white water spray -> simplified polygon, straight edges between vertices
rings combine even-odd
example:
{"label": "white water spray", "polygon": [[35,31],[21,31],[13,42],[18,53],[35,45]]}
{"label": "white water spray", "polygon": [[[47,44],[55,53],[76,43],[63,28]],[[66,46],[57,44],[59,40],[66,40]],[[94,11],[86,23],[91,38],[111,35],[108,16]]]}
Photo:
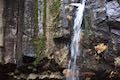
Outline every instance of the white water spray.
{"label": "white water spray", "polygon": [[73,38],[71,44],[71,61],[70,59],[68,67],[69,71],[68,73],[69,75],[70,76],[65,79],[67,80],[79,80],[79,70],[76,64],[77,62],[76,63],[77,59],[78,55],[79,56],[81,51],[79,49],[79,45],[81,33],[81,27],[83,19],[83,14],[85,6],[85,1],[87,0],[82,0],[82,3],[73,3],[70,5],[78,7],[76,13],[76,17],[74,21],[74,27],[73,28],[74,32],[73,30],[74,34],[73,32]]}

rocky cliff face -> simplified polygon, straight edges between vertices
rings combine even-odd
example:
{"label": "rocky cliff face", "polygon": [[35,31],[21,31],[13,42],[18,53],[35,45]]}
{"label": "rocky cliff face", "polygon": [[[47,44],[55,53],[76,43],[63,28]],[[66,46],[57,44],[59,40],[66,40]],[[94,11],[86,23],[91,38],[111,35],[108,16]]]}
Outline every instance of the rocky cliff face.
{"label": "rocky cliff face", "polygon": [[2,62],[2,56],[3,58],[2,53],[2,48],[1,47],[3,47],[3,11],[4,5],[3,4],[3,0],[0,1],[0,62]]}
{"label": "rocky cliff face", "polygon": [[[107,76],[102,76],[102,74],[110,74],[113,71],[114,74],[114,71],[119,72],[119,65],[116,65],[116,57],[118,60],[119,56],[119,51],[118,47],[120,46],[119,43],[119,23],[120,23],[119,21],[120,13],[119,9],[120,7],[117,1],[115,0],[107,0],[109,1],[103,0],[88,0],[86,4],[86,8],[84,20],[85,26],[85,30],[82,41],[83,54],[81,55],[82,57],[79,65],[83,72],[85,71],[96,72],[96,77],[92,77],[92,79],[99,79],[101,80],[103,78],[107,79]],[[100,48],[100,46],[104,48],[103,51]],[[112,79],[117,79],[117,77],[112,77]],[[101,71],[102,73],[101,75],[99,74]],[[106,45],[108,47],[105,49]],[[98,74],[100,75],[97,76],[97,74]]]}
{"label": "rocky cliff face", "polygon": [[[48,56],[48,53],[50,58],[55,58],[55,59],[61,66],[63,63],[67,63],[65,61],[67,57],[68,53],[69,48],[68,50],[68,48],[70,39],[70,35],[69,28],[67,30],[66,27],[68,27],[67,20],[67,18],[62,21],[62,19],[66,17],[65,13],[65,10],[60,9],[62,3],[62,5],[64,5],[61,1],[57,1],[53,0],[55,1],[47,1],[47,7],[46,12],[47,10],[46,14],[47,12],[46,23],[46,39],[47,37],[46,44],[46,53]],[[62,23],[63,22],[66,21],[66,23],[63,23],[63,26]],[[60,14],[63,13],[63,15]],[[63,6],[62,8],[64,8]],[[65,17],[63,17],[64,15]],[[64,65],[65,67],[65,64]]]}
{"label": "rocky cliff face", "polygon": [[[3,76],[7,75],[8,77],[16,79],[33,79],[47,80],[51,79],[62,80],[66,74],[64,73],[68,63],[70,52],[69,50],[71,41],[72,33],[73,22],[75,17],[75,7],[68,5],[75,1],[71,0],[4,0],[4,11],[5,12],[1,14],[3,7],[1,4],[0,7],[0,28],[2,27],[1,24],[2,19],[3,19],[4,37],[4,45],[0,46],[0,60],[5,64],[0,66],[3,70],[0,73],[4,73]],[[84,19],[82,29],[83,27],[83,33],[82,38],[80,44],[80,48],[82,48],[82,54],[80,58],[79,56],[78,62],[79,68],[81,68],[80,76],[84,79],[101,80],[110,78],[113,79],[117,79],[119,76],[119,69],[120,65],[119,63],[120,57],[119,59],[120,37],[120,32],[119,28],[120,20],[120,6],[116,0],[87,0],[84,15]],[[0,31],[0,38],[1,36],[1,32],[3,31]],[[2,14],[4,18],[1,18]],[[9,71],[10,67],[12,69]],[[18,65],[16,68],[16,64]],[[5,65],[6,69],[4,69]],[[13,63],[15,64],[8,64]]]}
{"label": "rocky cliff face", "polygon": [[4,6],[5,6],[4,9],[4,16],[5,20],[4,33],[5,33],[4,36],[4,42],[5,40],[4,47],[4,52],[3,54],[5,63],[10,63],[8,62],[12,63],[16,63],[17,62],[16,57],[18,60],[19,61],[21,55],[22,43],[22,33],[23,19],[24,5],[24,1],[21,1],[21,5],[19,1],[20,0],[11,1],[7,0],[3,2],[5,3]]}
{"label": "rocky cliff face", "polygon": [[[69,7],[64,5],[66,5],[70,2],[69,1],[65,2],[66,1],[52,1],[44,3],[44,1],[40,0],[32,1],[28,0],[24,1],[21,3],[19,3],[19,0],[13,0],[14,4],[10,1],[7,0],[3,2],[5,3],[0,2],[4,5],[4,14],[3,16],[5,21],[4,20],[5,25],[4,32],[5,33],[4,36],[5,41],[4,44],[4,57],[5,63],[16,63],[16,57],[19,52],[22,55],[31,56],[35,56],[35,54],[34,37],[36,36],[41,38],[41,36],[45,36],[46,38],[46,48],[45,53],[48,55],[47,53],[49,53],[49,57],[52,57],[53,53],[58,53],[59,55],[59,52],[56,52],[59,48],[62,49],[62,47],[66,46],[65,49],[67,49],[68,44],[69,46],[70,36],[70,27],[68,27],[69,22],[68,24],[67,16],[68,12],[65,10],[65,6],[66,8]],[[1,4],[1,10],[3,10],[3,6]],[[2,15],[3,13],[1,13],[1,17]],[[70,17],[69,15],[68,17]],[[2,21],[1,19],[0,21]],[[20,52],[19,50],[20,48]],[[21,17],[23,18],[20,18]],[[1,23],[2,25],[2,22]],[[68,51],[67,52],[68,54]]]}

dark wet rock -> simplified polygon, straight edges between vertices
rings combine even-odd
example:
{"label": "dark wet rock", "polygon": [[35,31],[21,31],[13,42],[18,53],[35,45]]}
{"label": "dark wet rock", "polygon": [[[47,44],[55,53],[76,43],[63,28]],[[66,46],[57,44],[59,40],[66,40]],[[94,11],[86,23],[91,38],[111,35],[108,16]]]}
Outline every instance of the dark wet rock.
{"label": "dark wet rock", "polygon": [[28,74],[32,73],[34,68],[34,65],[26,64],[28,65],[23,65],[18,67],[17,69],[19,73]]}
{"label": "dark wet rock", "polygon": [[[99,54],[97,54],[97,52],[95,50],[95,46],[101,43],[103,43],[108,46],[108,50],[110,50],[109,44],[112,44],[108,41],[110,41],[110,39],[109,35],[104,35],[104,33],[102,34],[93,35],[88,37],[87,38],[87,39],[84,38],[83,52],[81,56],[82,56],[82,58],[80,62],[80,69],[81,67],[83,71],[89,71],[87,70],[98,71],[98,73],[101,69],[101,71],[106,70],[110,70],[114,69],[114,59],[116,55],[114,51],[113,50],[110,54],[110,51],[107,51],[107,50]],[[88,52],[89,51],[85,51],[89,49],[92,49]],[[96,33],[98,33],[97,31]]]}
{"label": "dark wet rock", "polygon": [[69,35],[65,37],[64,36],[60,37],[54,38],[54,41],[56,45],[59,44],[66,44],[70,43],[70,36]]}
{"label": "dark wet rock", "polygon": [[95,25],[97,26],[96,30],[100,31],[100,30],[105,32],[108,33],[109,33],[110,30],[106,20],[99,21],[97,20]]}
{"label": "dark wet rock", "polygon": [[108,2],[112,1],[114,0],[105,0]]}
{"label": "dark wet rock", "polygon": [[41,62],[37,65],[37,69],[39,73],[43,72],[48,70],[54,72],[61,71],[63,69],[61,68],[60,68],[59,64],[56,63],[54,59],[52,59],[44,58],[44,59],[40,61]]}
{"label": "dark wet rock", "polygon": [[108,44],[110,39],[110,37],[107,33],[106,36],[104,32],[103,34],[100,30],[100,34],[99,31],[98,31],[94,34],[96,35],[91,35],[88,37],[82,36],[84,37],[84,41],[82,43],[83,47],[86,48],[90,49],[94,49],[94,48],[97,44],[102,43]]}
{"label": "dark wet rock", "polygon": [[115,34],[120,36],[120,30],[115,29],[111,29],[111,32]]}
{"label": "dark wet rock", "polygon": [[94,80],[107,80],[107,78],[109,74],[108,73],[107,74],[105,70],[100,70],[96,72],[95,73],[97,74],[90,79]]}
{"label": "dark wet rock", "polygon": [[4,71],[5,73],[14,72],[17,67],[16,64],[8,63],[6,64],[4,64]]}
{"label": "dark wet rock", "polygon": [[33,57],[29,56],[23,56],[22,62],[25,64],[33,63],[34,62],[36,58],[32,56]]}
{"label": "dark wet rock", "polygon": [[8,75],[3,73],[1,74],[0,72],[0,77],[2,80],[6,80],[10,79]]}
{"label": "dark wet rock", "polygon": [[116,21],[108,21],[108,26],[111,28],[115,29],[120,30],[120,22]]}
{"label": "dark wet rock", "polygon": [[11,73],[15,71],[16,67],[16,65],[11,63],[6,64],[2,65],[4,64],[0,64],[0,78],[3,80],[10,80],[10,77],[8,73]]}

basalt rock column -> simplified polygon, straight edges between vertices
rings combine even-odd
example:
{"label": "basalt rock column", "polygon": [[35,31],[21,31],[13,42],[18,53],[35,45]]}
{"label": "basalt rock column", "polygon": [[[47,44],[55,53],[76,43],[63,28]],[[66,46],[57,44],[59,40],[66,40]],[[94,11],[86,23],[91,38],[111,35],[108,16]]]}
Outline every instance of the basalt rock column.
{"label": "basalt rock column", "polygon": [[23,18],[24,14],[23,16],[24,6],[24,0],[4,0],[5,2],[5,8],[4,12],[5,18],[5,26],[4,30],[5,36],[4,34],[5,40],[4,38],[5,42],[4,49],[5,50],[4,55],[4,59],[5,63],[14,63],[19,62],[20,58],[22,54],[22,45],[21,47],[22,43],[21,44],[22,40],[22,32],[23,22]]}
{"label": "basalt rock column", "polygon": [[25,0],[25,4],[24,7],[25,5],[24,16],[24,24],[23,33],[22,42],[23,40],[22,45],[22,51],[25,56],[34,57],[35,55],[35,50],[33,45],[33,41],[32,41],[34,36],[34,32],[35,22],[35,0]]}
{"label": "basalt rock column", "polygon": [[3,0],[0,0],[0,62],[2,62],[2,50],[3,48],[2,49],[3,45],[3,11],[4,5]]}
{"label": "basalt rock column", "polygon": [[0,0],[0,46],[3,46],[3,15],[2,17],[3,13],[3,0]]}

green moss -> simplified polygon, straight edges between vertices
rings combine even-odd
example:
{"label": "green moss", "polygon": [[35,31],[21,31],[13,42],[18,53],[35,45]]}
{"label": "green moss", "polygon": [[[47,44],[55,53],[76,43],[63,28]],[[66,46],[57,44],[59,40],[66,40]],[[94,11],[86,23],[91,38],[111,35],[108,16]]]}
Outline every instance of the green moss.
{"label": "green moss", "polygon": [[46,10],[47,6],[47,2],[48,1],[44,0],[44,10],[43,21],[43,25],[44,37],[46,33],[45,34],[46,30],[46,13],[47,15]]}
{"label": "green moss", "polygon": [[35,32],[38,32],[38,0],[35,0]]}
{"label": "green moss", "polygon": [[55,32],[59,29],[57,27],[59,23],[60,19],[60,7],[61,3],[60,0],[53,0],[53,1],[50,7],[50,14],[51,14],[53,18],[52,19],[53,21],[51,22],[53,22],[51,30],[54,32]]}
{"label": "green moss", "polygon": [[36,50],[36,56],[37,54],[36,59],[33,64],[35,65],[39,63],[39,61],[45,57],[45,51],[44,53],[45,49],[46,43],[45,45],[46,38],[45,34],[46,20],[46,0],[44,0],[44,10],[43,23],[43,28],[44,34],[39,36],[37,35],[38,33],[38,28],[39,30],[38,25],[38,0],[35,0],[35,33],[37,34],[34,35],[33,42],[35,46]]}
{"label": "green moss", "polygon": [[84,16],[83,25],[84,23],[84,33],[87,37],[88,36],[92,34],[91,27],[92,29],[92,20],[91,22],[92,18],[92,11],[90,10],[88,10],[88,14]]}
{"label": "green moss", "polygon": [[60,0],[53,0],[53,2],[51,6],[50,7],[50,13],[54,16],[56,16],[60,11]]}
{"label": "green moss", "polygon": [[45,43],[46,39],[45,36],[41,36],[41,37],[34,40],[34,43],[36,47],[36,51],[37,55],[36,60],[35,59],[34,64],[38,64],[40,60],[44,58],[45,56],[44,49],[45,51]]}

